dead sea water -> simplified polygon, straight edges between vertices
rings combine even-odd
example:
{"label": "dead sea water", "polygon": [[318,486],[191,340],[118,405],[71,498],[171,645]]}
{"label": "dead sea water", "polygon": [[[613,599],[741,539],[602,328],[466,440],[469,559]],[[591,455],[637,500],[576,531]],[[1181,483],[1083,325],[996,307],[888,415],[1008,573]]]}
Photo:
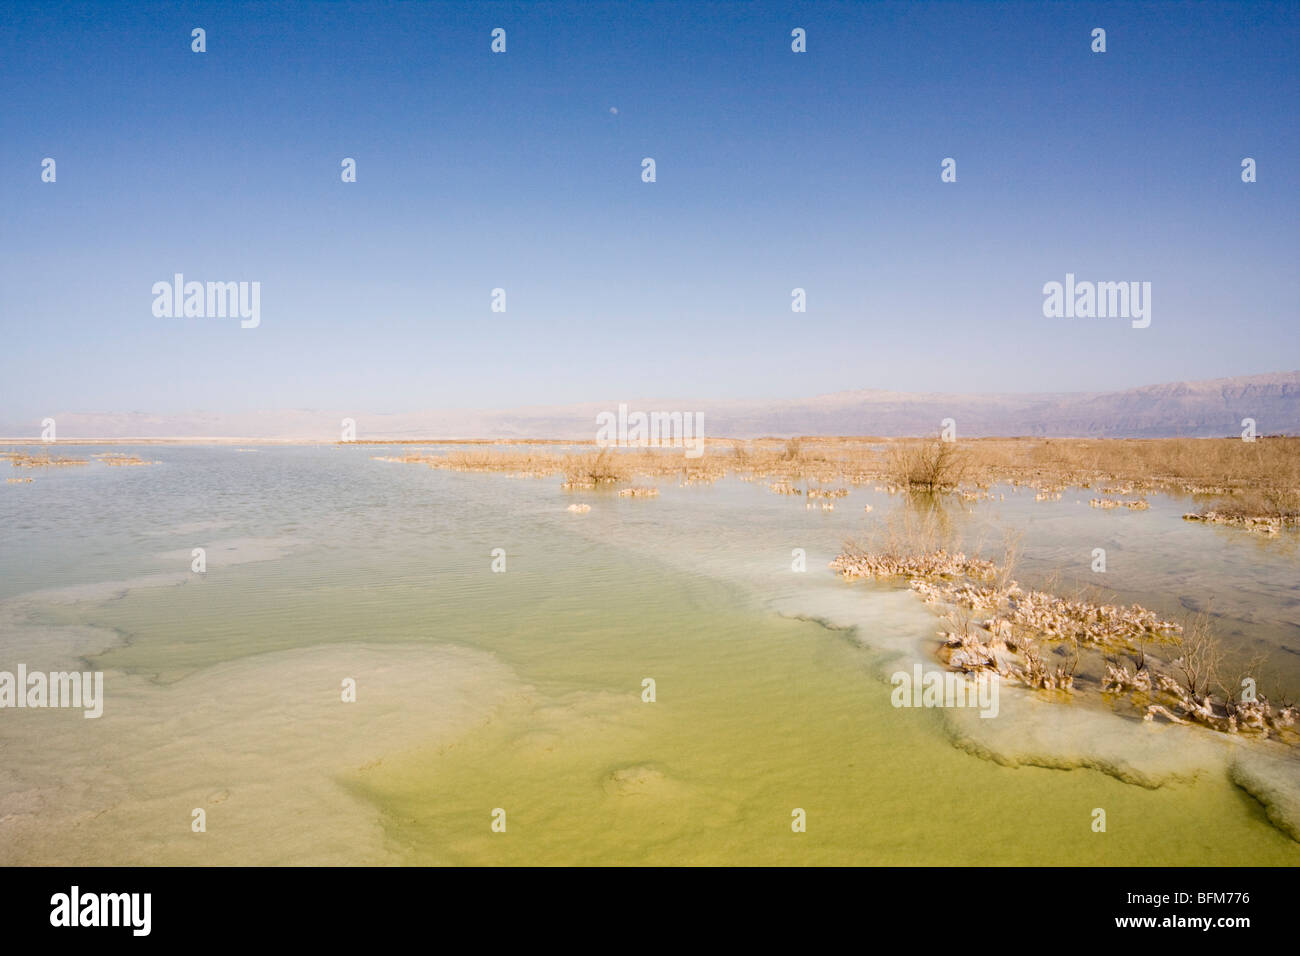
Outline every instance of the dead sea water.
{"label": "dead sea water", "polygon": [[[0,861],[7,863],[489,863],[1300,864],[1300,846],[1267,816],[1294,794],[1293,777],[1251,764],[1264,803],[1232,781],[1241,742],[1123,719],[1005,688],[1000,716],[891,707],[888,673],[932,646],[938,619],[909,592],[840,581],[826,567],[846,538],[868,534],[900,501],[859,488],[826,513],[747,481],[679,489],[665,480],[656,500],[560,491],[558,480],[447,472],[370,460],[386,448],[158,446],[139,452],[158,466],[53,468],[0,492],[0,668],[103,670],[105,714],[95,721],[69,710],[0,711]],[[1005,527],[1023,529],[1024,573],[1084,578],[1094,547],[1106,547],[1113,593],[1165,612],[1208,605],[1225,640],[1270,651],[1283,674],[1297,675],[1295,543],[1181,522],[1183,503],[1155,496],[1149,512],[1098,512],[1069,490],[1061,502],[1033,503],[1032,492],[952,510],[946,517],[966,540],[995,544]],[[793,548],[807,552],[807,573],[791,571]],[[206,549],[206,573],[191,571],[193,548]],[[1093,809],[1106,810],[1107,832],[1092,832]],[[791,832],[793,811],[806,812],[807,832]],[[343,680],[355,681],[356,703],[340,700]],[[490,829],[495,809],[505,810],[505,833]],[[505,573],[492,572],[496,548],[505,550]],[[203,809],[207,832],[193,832],[194,810]],[[642,701],[645,679],[654,680],[655,702]]]}

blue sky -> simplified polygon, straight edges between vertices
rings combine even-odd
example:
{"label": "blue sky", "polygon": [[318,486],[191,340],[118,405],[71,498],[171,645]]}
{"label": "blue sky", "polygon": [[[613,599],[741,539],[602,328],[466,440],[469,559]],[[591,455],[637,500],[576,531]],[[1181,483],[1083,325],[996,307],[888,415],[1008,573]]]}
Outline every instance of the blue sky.
{"label": "blue sky", "polygon": [[[0,10],[0,310],[3,419],[17,421],[59,412],[345,408],[381,412],[652,398],[786,398],[857,388],[939,391],[1092,390],[1300,368],[1300,132],[1300,4],[833,4],[691,4],[5,4]],[[1123,319],[1044,319],[1042,285],[1070,272],[1082,279],[1152,282],[1152,326],[1135,330]],[[261,327],[220,319],[155,318],[151,286],[179,271],[192,280],[261,282]],[[507,29],[507,54],[489,52],[492,28]],[[341,158],[357,159],[358,182],[340,182]],[[792,28],[807,29],[808,53],[790,52]],[[1257,159],[1258,183],[1241,183],[1240,161]],[[191,28],[207,30],[207,53],[190,52]],[[1107,29],[1107,53],[1090,52],[1092,28]],[[940,182],[942,158],[957,159],[957,183]],[[807,289],[808,312],[790,312],[793,287]],[[57,183],[41,183],[41,159],[56,158]],[[494,287],[507,289],[507,313],[489,311]],[[657,183],[641,182],[641,159],[656,159]]]}

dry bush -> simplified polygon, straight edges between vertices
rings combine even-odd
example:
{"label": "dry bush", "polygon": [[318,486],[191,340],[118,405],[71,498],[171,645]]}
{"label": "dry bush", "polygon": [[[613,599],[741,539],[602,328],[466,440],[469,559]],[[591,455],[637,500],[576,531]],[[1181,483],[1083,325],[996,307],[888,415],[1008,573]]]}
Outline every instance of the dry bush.
{"label": "dry bush", "polygon": [[937,438],[923,443],[902,443],[891,446],[889,453],[889,478],[896,483],[907,488],[931,493],[953,489],[963,480],[967,465],[965,453],[957,448],[956,443]]}
{"label": "dry bush", "polygon": [[618,482],[630,476],[629,462],[619,461],[620,457],[607,448],[602,448],[595,454],[580,454],[565,456],[564,471],[566,482],[575,485],[589,485],[596,486]]}
{"label": "dry bush", "polygon": [[1203,612],[1198,614],[1185,625],[1182,634],[1177,636],[1174,641],[1178,655],[1172,662],[1185,689],[1194,701],[1204,701],[1210,694],[1211,685],[1217,682],[1223,658],[1223,650],[1218,640],[1211,631],[1208,613]]}
{"label": "dry bush", "polygon": [[1300,438],[1270,437],[1247,443],[1238,439],[964,439],[971,473],[976,479],[1031,482],[1052,479],[1071,484],[1105,480],[1128,482],[1141,487],[1171,486],[1178,490],[1206,489],[1208,494],[1260,493],[1276,507],[1296,507],[1296,497],[1300,490]]}
{"label": "dry bush", "polygon": [[884,522],[874,524],[865,542],[845,542],[846,552],[853,555],[876,554],[899,560],[940,552],[956,553],[961,550],[955,533],[946,513],[940,508],[905,507],[890,512]]}
{"label": "dry bush", "polygon": [[537,451],[484,446],[442,454],[412,454],[393,460],[426,462],[434,467],[540,476],[571,473],[580,480],[673,475],[710,481],[730,472],[743,477],[842,484],[886,481],[908,489],[930,493],[947,492],[963,484],[987,488],[996,483],[1012,483],[1058,491],[1067,486],[1130,485],[1132,494],[1162,490],[1190,493],[1213,502],[1213,509],[1227,516],[1300,518],[1300,438],[1262,437],[1251,443],[1235,439],[1113,439],[965,438],[958,444],[935,440],[807,437],[709,441],[702,459],[684,459],[679,449],[606,449],[567,453],[538,446]]}
{"label": "dry bush", "polygon": [[1023,531],[1009,531],[1005,533],[1003,548],[1003,558],[999,565],[995,584],[999,590],[1007,590],[1016,584],[1014,578],[1015,570],[1019,560]]}
{"label": "dry bush", "polygon": [[1265,679],[1263,673],[1267,664],[1267,655],[1260,651],[1248,658],[1229,661],[1225,653],[1223,661],[1213,674],[1213,681],[1227,705],[1229,713],[1233,711],[1243,690],[1243,684],[1246,678],[1255,679],[1257,694],[1264,695],[1260,688]]}

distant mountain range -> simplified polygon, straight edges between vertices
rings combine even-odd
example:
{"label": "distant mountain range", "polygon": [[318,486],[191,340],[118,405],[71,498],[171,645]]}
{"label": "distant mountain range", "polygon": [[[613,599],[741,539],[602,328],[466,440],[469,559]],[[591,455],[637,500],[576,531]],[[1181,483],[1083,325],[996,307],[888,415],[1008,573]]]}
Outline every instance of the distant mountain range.
{"label": "distant mountain range", "polygon": [[[858,390],[795,400],[755,400],[619,399],[574,405],[492,410],[368,414],[355,410],[282,410],[240,414],[196,413],[168,416],[139,413],[88,413],[68,411],[54,413],[58,439],[182,438],[338,441],[343,418],[355,419],[358,440],[397,439],[549,438],[575,440],[595,438],[597,413],[618,411],[620,400],[632,411],[703,412],[706,436],[748,438],[765,436],[822,435],[914,436],[937,433],[946,417],[956,420],[958,436],[1143,437],[1204,437],[1240,435],[1244,418],[1253,418],[1259,434],[1300,434],[1300,371],[1189,382],[1176,382],[1113,392],[945,394]],[[8,422],[0,430],[8,438],[39,439],[41,424]]]}

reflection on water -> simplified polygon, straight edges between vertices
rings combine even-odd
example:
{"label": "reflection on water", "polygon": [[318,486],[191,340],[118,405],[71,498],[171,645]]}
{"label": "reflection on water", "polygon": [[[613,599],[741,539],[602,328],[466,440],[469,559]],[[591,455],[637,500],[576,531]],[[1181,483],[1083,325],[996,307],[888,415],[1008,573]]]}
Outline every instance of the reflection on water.
{"label": "reflection on water", "polygon": [[[1022,583],[1085,586],[1174,615],[1210,607],[1219,633],[1241,651],[1267,650],[1279,677],[1300,688],[1295,535],[1273,540],[1179,520],[1188,503],[1153,496],[1149,512],[1095,511],[1083,491],[1038,504],[1031,492],[993,489],[1006,500],[902,499],[861,487],[826,512],[744,481],[663,490],[656,500],[560,490],[557,481],[455,473],[369,460],[386,448],[266,447],[251,455],[230,448],[156,446],[141,454],[162,463],[148,468],[61,468],[0,492],[5,539],[0,556],[0,667],[68,668],[82,658],[107,673],[105,717],[93,722],[46,710],[0,713],[0,742],[16,770],[0,784],[0,860],[7,862],[483,862],[1300,863],[1300,846],[1269,824],[1263,808],[1220,773],[1189,773],[1153,790],[1119,780],[1134,729],[1111,717],[1103,755],[1076,762],[1061,754],[1073,729],[1058,732],[1052,766],[1101,766],[1109,772],[1000,766],[971,752],[1023,748],[1040,707],[1009,708],[996,743],[952,745],[964,733],[939,713],[891,708],[885,675],[893,658],[933,636],[935,618],[908,593],[841,582],[825,568],[845,539],[888,535],[891,522],[912,521],[995,558],[1015,539]],[[189,828],[193,808],[206,807],[212,826],[201,836]],[[1110,833],[1092,833],[1090,811],[1107,807]],[[343,678],[357,680],[357,704],[338,700]],[[189,571],[194,547],[207,549],[207,573]],[[808,811],[808,833],[790,832],[793,809]],[[506,809],[507,833],[490,832],[490,812]],[[1089,570],[1096,547],[1108,552],[1104,577]],[[794,549],[807,553],[807,573],[791,571]],[[506,573],[491,571],[495,548],[505,549]],[[656,701],[642,702],[643,679],[655,680]]]}

